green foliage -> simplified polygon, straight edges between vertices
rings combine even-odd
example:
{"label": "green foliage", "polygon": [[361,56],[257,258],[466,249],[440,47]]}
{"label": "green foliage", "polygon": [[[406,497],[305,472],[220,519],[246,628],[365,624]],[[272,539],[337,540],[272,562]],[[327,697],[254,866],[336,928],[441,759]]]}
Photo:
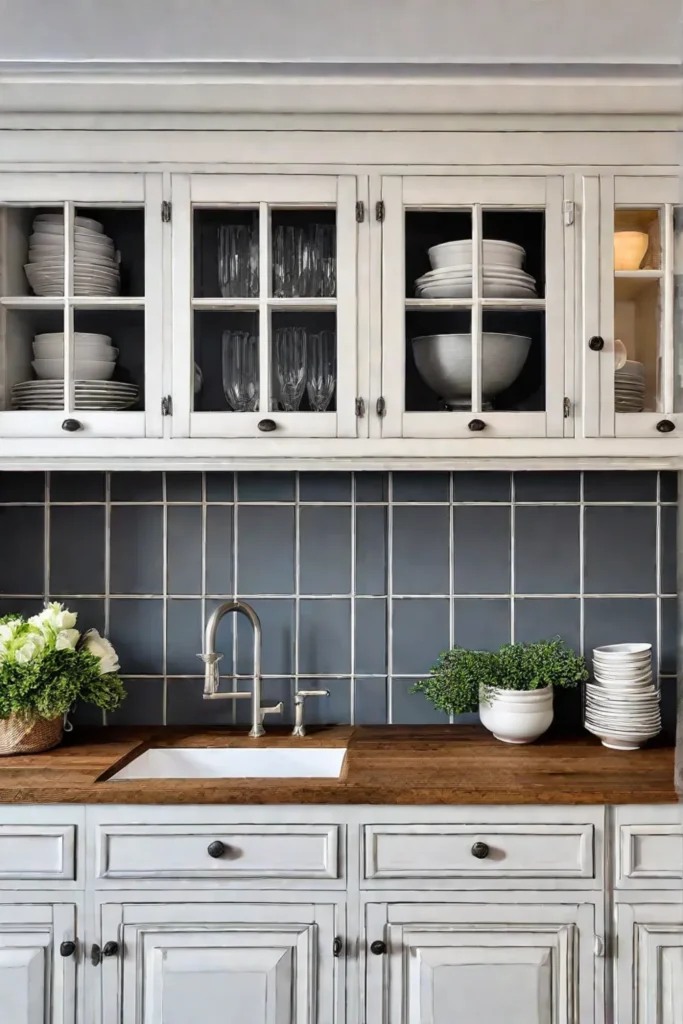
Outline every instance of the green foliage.
{"label": "green foliage", "polygon": [[490,688],[529,691],[552,685],[562,687],[575,687],[589,677],[583,658],[575,653],[559,638],[527,644],[505,644],[497,653],[469,650],[457,647],[441,654],[426,679],[419,682],[410,692],[422,692],[436,708],[450,714],[458,715],[478,711],[480,695],[485,699]]}

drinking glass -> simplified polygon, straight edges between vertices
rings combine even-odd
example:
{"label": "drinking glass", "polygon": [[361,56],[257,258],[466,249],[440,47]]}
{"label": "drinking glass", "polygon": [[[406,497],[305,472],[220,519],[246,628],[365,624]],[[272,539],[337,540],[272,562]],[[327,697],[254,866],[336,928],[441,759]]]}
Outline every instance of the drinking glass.
{"label": "drinking glass", "polygon": [[218,228],[218,272],[220,292],[223,297],[258,297],[258,232],[248,225],[223,225]]}
{"label": "drinking glass", "polygon": [[257,410],[259,397],[259,387],[258,338],[245,331],[233,331],[225,330],[222,335],[222,367],[223,387],[226,400],[235,412],[252,412]]}
{"label": "drinking glass", "polygon": [[302,328],[283,328],[275,331],[274,339],[276,372],[279,385],[279,399],[285,411],[296,411],[299,407],[306,383],[307,354],[306,349],[306,331]]}
{"label": "drinking glass", "polygon": [[308,336],[307,351],[307,381],[306,385],[309,402],[313,410],[323,412],[327,409],[333,395],[336,383],[335,371],[336,367],[336,333],[332,331],[323,331]]}
{"label": "drinking glass", "polygon": [[311,294],[323,297],[336,297],[336,226],[329,224],[316,224],[313,228],[313,248],[315,255],[315,265],[316,277],[314,287]]}

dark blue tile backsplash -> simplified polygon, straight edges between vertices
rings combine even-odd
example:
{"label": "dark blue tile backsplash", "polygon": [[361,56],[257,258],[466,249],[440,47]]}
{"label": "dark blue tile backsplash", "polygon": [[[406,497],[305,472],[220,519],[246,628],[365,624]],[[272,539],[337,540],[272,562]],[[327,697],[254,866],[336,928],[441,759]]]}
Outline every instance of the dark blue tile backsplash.
{"label": "dark blue tile backsplash", "polygon": [[[661,676],[666,730],[673,735],[676,680],[676,474],[651,472],[560,472],[218,473],[0,473],[0,527],[6,542],[0,565],[0,612],[34,613],[46,598],[63,600],[81,615],[81,625],[104,629],[117,647],[130,697],[108,723],[244,723],[249,716],[249,702],[203,702],[202,664],[197,658],[207,617],[221,600],[238,595],[253,604],[263,623],[264,702],[285,701],[284,724],[291,723],[294,685],[330,690],[330,697],[310,702],[306,715],[312,723],[406,724],[447,721],[411,689],[442,651],[455,643],[489,650],[511,640],[530,641],[558,634],[586,655],[599,643],[652,641]],[[218,638],[227,685],[246,687],[252,661],[252,636],[245,619],[222,622]],[[563,694],[561,715],[571,727],[578,721],[577,697]],[[102,722],[102,714],[83,708],[79,720]]]}

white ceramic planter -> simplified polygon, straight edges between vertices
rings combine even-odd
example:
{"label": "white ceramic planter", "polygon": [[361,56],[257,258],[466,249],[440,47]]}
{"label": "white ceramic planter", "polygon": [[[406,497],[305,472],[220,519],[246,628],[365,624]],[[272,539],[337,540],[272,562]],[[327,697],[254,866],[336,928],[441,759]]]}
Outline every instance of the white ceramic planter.
{"label": "white ceramic planter", "polygon": [[516,744],[531,743],[540,737],[549,727],[553,720],[553,686],[544,689],[526,692],[495,689],[489,691],[486,699],[480,698],[479,712],[482,724],[498,739],[504,742]]}

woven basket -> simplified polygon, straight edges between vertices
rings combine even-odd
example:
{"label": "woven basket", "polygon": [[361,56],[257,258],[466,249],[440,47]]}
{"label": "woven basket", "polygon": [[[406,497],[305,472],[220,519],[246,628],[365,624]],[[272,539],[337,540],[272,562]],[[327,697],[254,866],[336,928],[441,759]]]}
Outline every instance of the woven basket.
{"label": "woven basket", "polygon": [[64,722],[63,715],[51,720],[39,718],[11,715],[5,719],[0,719],[0,756],[35,753],[47,750],[59,744],[62,739],[64,728]]}

